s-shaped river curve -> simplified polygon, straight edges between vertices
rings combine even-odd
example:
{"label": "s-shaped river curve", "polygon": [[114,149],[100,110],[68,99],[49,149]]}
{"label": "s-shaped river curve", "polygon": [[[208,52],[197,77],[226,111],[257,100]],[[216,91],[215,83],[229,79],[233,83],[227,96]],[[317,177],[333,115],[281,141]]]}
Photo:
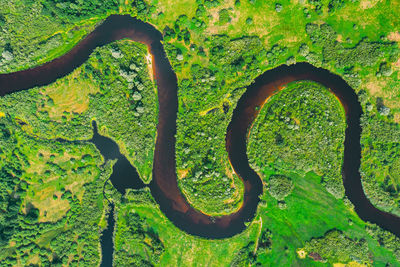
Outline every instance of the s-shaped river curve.
{"label": "s-shaped river curve", "polygon": [[262,190],[262,180],[249,165],[246,153],[246,141],[248,130],[258,113],[258,107],[262,106],[266,99],[289,82],[304,80],[316,81],[331,89],[345,109],[347,126],[345,133],[344,158],[342,169],[343,182],[346,195],[354,205],[357,213],[361,219],[377,224],[400,237],[400,217],[380,210],[374,207],[367,198],[363,190],[359,171],[361,154],[360,137],[361,133],[360,118],[362,110],[354,90],[340,77],[326,70],[315,67],[307,63],[300,63],[290,66],[283,65],[262,74],[249,87],[239,101],[227,130],[226,146],[232,166],[244,183],[244,194],[243,203],[239,210],[231,214],[219,217],[211,217],[193,208],[184,197],[178,187],[176,173],[175,144],[176,124],[178,105],[177,88],[177,78],[167,58],[161,42],[163,37],[160,32],[149,24],[126,15],[112,15],[66,54],[43,65],[31,69],[0,75],[0,96],[38,86],[47,85],[70,73],[77,67],[84,63],[95,48],[123,38],[127,38],[145,44],[152,56],[153,74],[158,90],[159,112],[153,167],[153,179],[149,185],[153,196],[166,216],[178,227],[188,233],[209,238],[224,238],[232,236],[244,230],[246,222],[251,221],[255,215]]}

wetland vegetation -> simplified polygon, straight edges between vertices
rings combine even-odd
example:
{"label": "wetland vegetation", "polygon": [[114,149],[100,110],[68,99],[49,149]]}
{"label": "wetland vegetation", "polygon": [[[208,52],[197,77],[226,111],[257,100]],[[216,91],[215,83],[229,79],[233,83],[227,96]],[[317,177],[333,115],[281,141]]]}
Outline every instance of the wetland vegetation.
{"label": "wetland vegetation", "polygon": [[[206,213],[217,216],[235,211],[242,203],[243,185],[231,168],[225,148],[225,134],[237,101],[252,81],[263,72],[279,65],[307,61],[341,75],[357,92],[363,109],[361,144],[362,148],[361,171],[364,190],[374,206],[399,215],[399,94],[399,18],[395,12],[400,8],[398,2],[354,1],[261,1],[257,0],[215,1],[136,1],[106,1],[101,7],[98,1],[0,1],[0,69],[3,74],[39,65],[65,53],[107,16],[114,13],[131,14],[155,25],[164,35],[164,46],[179,81],[176,156],[179,187],[192,205]],[[1,238],[1,263],[22,266],[30,263],[40,265],[97,265],[100,260],[99,242],[101,230],[105,228],[108,208],[102,194],[102,183],[110,176],[112,164],[105,162],[92,144],[63,144],[45,139],[64,138],[70,140],[88,139],[91,135],[90,119],[97,118],[100,132],[117,141],[122,152],[137,169],[144,182],[150,182],[158,111],[156,92],[148,69],[147,52],[143,45],[123,40],[97,49],[86,63],[67,76],[48,86],[5,96],[0,99],[1,149]],[[265,183],[265,190],[255,218],[244,232],[225,240],[208,240],[189,235],[175,227],[160,211],[147,188],[121,195],[109,185],[105,192],[116,202],[115,264],[125,263],[145,265],[233,265],[316,266],[346,263],[372,265],[396,265],[400,259],[399,241],[394,235],[359,219],[344,194],[340,173],[343,152],[344,114],[336,99],[317,83],[302,82],[293,84],[274,96],[262,108],[251,131],[248,147],[249,160]],[[278,181],[285,184],[284,193],[272,189]]]}

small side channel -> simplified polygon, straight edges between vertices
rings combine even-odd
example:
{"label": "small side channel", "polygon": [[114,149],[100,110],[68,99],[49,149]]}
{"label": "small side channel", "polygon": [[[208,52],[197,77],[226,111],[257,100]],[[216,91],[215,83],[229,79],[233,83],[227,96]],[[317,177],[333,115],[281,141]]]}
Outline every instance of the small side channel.
{"label": "small side channel", "polygon": [[101,262],[100,266],[102,267],[106,267],[113,266],[113,249],[114,251],[113,236],[115,223],[114,214],[114,208],[115,208],[113,203],[110,204],[110,210],[111,208],[107,221],[107,227],[103,232],[101,238],[102,259]]}
{"label": "small side channel", "polygon": [[[93,121],[92,124],[94,133],[92,139],[88,140],[93,143],[103,156],[105,162],[108,160],[117,160],[113,167],[113,171],[109,179],[114,187],[122,194],[125,194],[126,189],[130,188],[133,189],[140,189],[146,186],[140,178],[137,171],[130,163],[125,156],[121,154],[118,145],[111,139],[99,134],[96,121]],[[113,202],[107,199],[110,204],[110,210],[107,221],[107,227],[103,232],[101,238],[102,260],[100,266],[105,267],[113,266],[113,257],[114,245],[113,240],[115,224],[115,220],[114,216],[115,212],[115,206]]]}

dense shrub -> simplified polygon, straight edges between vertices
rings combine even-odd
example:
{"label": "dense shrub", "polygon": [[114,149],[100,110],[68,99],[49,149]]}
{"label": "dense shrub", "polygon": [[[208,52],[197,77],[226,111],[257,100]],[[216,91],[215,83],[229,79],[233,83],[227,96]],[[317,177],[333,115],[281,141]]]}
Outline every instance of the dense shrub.
{"label": "dense shrub", "polygon": [[341,43],[336,41],[337,34],[330,25],[326,24],[319,25],[315,24],[306,24],[306,31],[313,43],[318,46],[322,47],[322,53],[324,62],[334,62],[338,68],[349,67],[358,64],[367,66],[371,66],[375,64],[385,55],[390,55],[398,53],[398,49],[395,44],[391,43],[370,42],[366,39],[361,40],[358,44],[353,47],[346,47]]}
{"label": "dense shrub", "polygon": [[277,11],[278,13],[282,11],[283,7],[282,4],[276,3],[275,6],[276,13]]}
{"label": "dense shrub", "polygon": [[219,23],[221,24],[225,24],[230,22],[231,20],[231,18],[228,10],[226,9],[221,9],[219,12]]}
{"label": "dense shrub", "polygon": [[133,13],[133,15],[135,15],[139,18],[145,21],[147,20],[150,15],[154,12],[155,8],[156,7],[148,3],[148,1],[142,0],[133,0],[132,3],[132,7],[134,8]]}
{"label": "dense shrub", "polygon": [[377,76],[390,76],[393,72],[392,68],[391,68],[390,64],[389,64],[385,62],[384,62],[380,64],[378,74],[377,72]]}
{"label": "dense shrub", "polygon": [[119,1],[117,0],[104,0],[106,1],[92,0],[85,1],[77,0],[58,0],[50,1],[46,0],[42,2],[43,4],[43,12],[51,16],[56,16],[66,21],[75,21],[79,19],[85,18],[97,15],[102,15],[107,14],[107,12],[111,10],[118,11]]}
{"label": "dense shrub", "polygon": [[336,98],[324,88],[314,82],[300,82],[290,84],[283,90],[274,95],[263,107],[258,115],[252,128],[248,143],[249,162],[261,170],[269,165],[278,169],[295,170],[305,173],[312,170],[323,177],[323,182],[327,189],[337,197],[342,197],[344,193],[341,174],[345,122],[343,110]]}
{"label": "dense shrub", "polygon": [[140,262],[146,266],[153,266],[157,264],[165,250],[164,245],[160,239],[157,232],[147,220],[135,212],[134,209],[138,204],[146,202],[145,198],[150,198],[151,203],[155,204],[148,190],[143,190],[141,191],[130,191],[126,196],[122,198],[122,202],[118,208],[117,229],[115,231],[115,244],[124,249],[116,249],[115,258],[115,264],[120,265],[124,265],[129,263],[134,265]]}
{"label": "dense shrub", "polygon": [[400,238],[396,236],[390,232],[384,230],[378,226],[373,224],[373,225],[368,226],[366,230],[376,241],[378,241],[379,245],[384,247],[388,249],[393,252],[398,261],[400,261]]}
{"label": "dense shrub", "polygon": [[[361,170],[363,186],[366,194],[373,204],[387,211],[394,212],[400,215],[400,209],[398,205],[400,198],[400,170],[399,166],[400,148],[400,128],[398,124],[388,122],[386,117],[382,118],[385,114],[362,116],[362,131],[361,141],[363,152],[361,163]],[[377,108],[379,113],[384,112],[385,108],[381,103]]]}
{"label": "dense shrub", "polygon": [[289,177],[281,175],[273,175],[269,178],[268,182],[269,186],[268,185],[269,192],[272,196],[278,200],[284,200],[286,196],[288,196],[292,191],[294,187],[293,182]]}
{"label": "dense shrub", "polygon": [[351,261],[356,261],[360,263],[369,263],[369,254],[368,243],[363,239],[352,239],[346,236],[340,231],[335,229],[327,232],[323,237],[319,238],[313,238],[305,244],[304,250],[308,253],[308,256],[316,260],[328,260],[329,262],[336,263],[336,262],[347,263]]}
{"label": "dense shrub", "polygon": [[254,251],[254,243],[253,241],[251,242],[239,250],[234,257],[231,262],[230,266],[235,267],[248,266],[252,263],[253,263],[255,258]]}

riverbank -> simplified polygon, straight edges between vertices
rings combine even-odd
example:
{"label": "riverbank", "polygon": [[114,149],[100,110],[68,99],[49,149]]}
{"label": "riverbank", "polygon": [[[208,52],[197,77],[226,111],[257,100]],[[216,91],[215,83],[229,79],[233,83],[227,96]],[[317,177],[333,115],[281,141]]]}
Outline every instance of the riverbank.
{"label": "riverbank", "polygon": [[[258,78],[248,89],[239,102],[234,112],[227,134],[227,148],[231,162],[237,174],[243,179],[245,192],[242,206],[238,212],[229,215],[218,217],[209,216],[194,209],[182,195],[177,185],[177,180],[175,168],[175,149],[176,115],[178,106],[177,91],[177,79],[165,55],[160,42],[160,36],[147,24],[147,29],[155,35],[153,41],[143,32],[130,31],[128,25],[133,26],[137,25],[144,29],[143,23],[126,16],[124,17],[112,17],[99,28],[105,31],[116,25],[124,25],[121,30],[114,33],[111,37],[120,38],[138,34],[137,40],[145,42],[148,46],[153,56],[154,75],[157,82],[159,101],[159,122],[157,130],[157,139],[154,158],[153,179],[150,185],[153,196],[158,203],[161,209],[175,225],[189,233],[210,238],[221,238],[234,235],[244,230],[247,224],[255,215],[262,190],[260,177],[248,166],[246,151],[247,130],[257,114],[257,108],[280,86],[296,80],[314,80],[331,89],[344,106],[348,126],[346,132],[343,172],[346,194],[353,203],[360,217],[380,223],[385,228],[395,228],[398,223],[398,217],[376,210],[369,202],[363,193],[358,168],[360,164],[360,136],[361,132],[360,119],[362,111],[355,93],[342,78],[323,69],[316,68],[309,64],[301,63],[290,66],[282,66],[266,72]],[[85,59],[95,46],[114,40],[108,36],[96,36],[96,30],[75,49],[66,55],[65,60],[67,66],[64,75],[71,71],[75,65]],[[51,82],[51,77],[43,77],[37,81],[32,80],[33,74],[28,71],[0,76],[0,84],[3,84],[3,94],[29,88],[29,85],[44,85]],[[50,65],[55,63],[55,73],[53,78],[62,77],[62,57],[41,67],[37,71],[43,71],[43,74],[50,74]],[[76,62],[72,59],[75,53],[82,57]],[[377,215],[371,216],[370,211],[375,211]],[[17,82],[11,84],[12,79]]]}

